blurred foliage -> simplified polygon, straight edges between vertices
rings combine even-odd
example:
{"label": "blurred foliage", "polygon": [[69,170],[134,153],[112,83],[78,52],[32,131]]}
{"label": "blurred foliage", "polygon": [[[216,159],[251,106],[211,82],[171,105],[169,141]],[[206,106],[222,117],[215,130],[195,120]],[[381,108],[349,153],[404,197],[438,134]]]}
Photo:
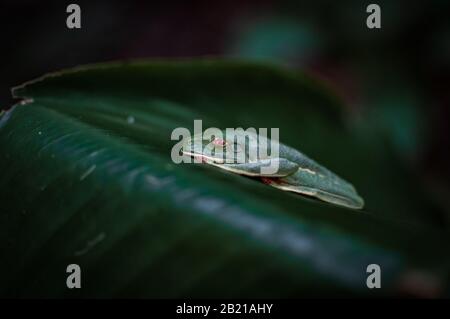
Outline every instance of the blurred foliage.
{"label": "blurred foliage", "polygon": [[[120,81],[121,86],[111,83],[106,75],[87,81],[88,87],[76,80],[64,84],[70,94],[65,108],[46,99],[38,110],[56,107],[64,113],[64,118],[47,118],[43,115],[17,111],[18,123],[34,123],[32,116],[44,116],[43,120],[54,124],[78,116],[76,120],[124,138],[145,148],[152,148],[145,137],[151,127],[179,121],[179,111],[189,119],[209,114],[208,123],[237,126],[256,125],[271,127],[282,124],[292,133],[282,136],[287,142],[306,152],[355,183],[368,200],[368,211],[378,218],[392,218],[395,224],[412,223],[415,227],[448,232],[450,217],[450,107],[449,78],[450,56],[450,37],[449,2],[444,0],[418,1],[376,1],[382,7],[382,30],[368,30],[365,25],[367,3],[356,1],[337,2],[321,0],[307,2],[266,0],[255,3],[239,1],[196,2],[100,1],[78,1],[83,10],[82,30],[68,30],[65,26],[67,2],[3,1],[0,8],[2,51],[0,82],[0,107],[7,110],[14,102],[10,96],[10,87],[50,71],[93,62],[144,57],[191,57],[220,56],[261,60],[314,74],[346,103],[338,107],[325,107],[303,119],[305,90],[295,93],[296,85],[280,92],[271,76],[267,86],[247,92],[228,84],[233,77],[220,68],[218,77],[235,89],[237,105],[245,105],[238,112],[221,83],[205,88],[194,98],[187,93],[174,99],[172,92],[186,92],[184,79],[166,79],[158,92],[153,110],[172,109],[172,113],[157,117],[128,108],[135,99],[122,92],[135,93],[128,85],[148,76],[142,71],[124,72],[130,82]],[[309,208],[301,213],[321,223],[341,224],[340,218],[319,205],[305,203]],[[130,123],[122,121],[131,117],[139,124],[140,116],[145,119],[145,127],[128,137]],[[374,224],[365,221],[357,227],[351,223],[351,230],[364,237],[366,232],[371,233]],[[18,162],[2,153],[2,160],[14,164],[19,171],[33,155],[31,151]],[[23,171],[15,183],[22,183],[40,169],[34,166],[33,170]],[[127,107],[111,113],[109,109],[125,97]],[[440,254],[434,244],[423,244],[434,258]],[[39,142],[24,138],[23,149]],[[100,90],[106,91],[101,100],[90,96]],[[13,145],[19,141],[4,139],[1,145]],[[91,101],[106,108],[93,111]],[[144,99],[155,100],[145,87]],[[295,96],[290,102],[283,101],[283,94]],[[73,172],[80,175],[90,167],[82,167]],[[258,84],[259,69],[250,79]],[[199,82],[214,82],[215,74]],[[263,93],[273,90],[273,96],[267,100]],[[50,86],[47,95],[53,97],[55,88]],[[164,142],[154,139],[158,146],[167,148]],[[222,122],[216,118],[219,113],[228,120]],[[374,242],[378,245],[380,234],[375,232]],[[118,131],[112,128],[121,123],[125,125]],[[78,100],[77,93],[90,98]],[[13,203],[4,193],[2,200]],[[274,104],[277,110],[277,117],[272,115]],[[143,199],[138,205],[150,205]],[[284,207],[289,211],[290,204],[279,204]],[[91,115],[77,114],[78,109]],[[343,234],[351,236],[344,226]],[[71,130],[83,129],[76,125]],[[404,250],[395,246],[395,252]],[[156,128],[152,133],[162,132]]]}
{"label": "blurred foliage", "polygon": [[[344,126],[344,109],[338,99],[316,80],[306,75],[262,64],[202,60],[178,62],[159,61],[98,65],[55,74],[14,89],[16,97],[32,99],[2,115],[0,122],[0,166],[7,168],[0,179],[2,210],[0,216],[1,268],[1,294],[9,296],[53,296],[228,297],[247,296],[272,297],[382,295],[401,295],[436,296],[445,294],[449,262],[446,250],[448,234],[442,228],[440,212],[426,192],[414,183],[414,176],[402,164],[382,137],[369,143]],[[204,127],[279,127],[282,142],[301,150],[356,185],[367,204],[365,211],[354,211],[275,189],[257,181],[203,165],[174,165],[170,157],[172,130],[178,126],[192,129],[193,119],[202,119]],[[72,291],[65,288],[65,267],[71,263],[79,263],[85,276],[83,289]],[[383,269],[383,288],[374,292],[366,288],[366,266],[377,262]],[[428,285],[416,285],[417,276],[430,278]]]}
{"label": "blurred foliage", "polygon": [[249,26],[247,30],[243,29],[239,35],[235,45],[231,50],[231,54],[239,57],[252,59],[273,61],[281,63],[287,63],[294,61],[299,65],[304,65],[310,59],[318,54],[320,43],[320,39],[310,26],[301,24],[292,19],[270,17],[269,19],[264,19]]}

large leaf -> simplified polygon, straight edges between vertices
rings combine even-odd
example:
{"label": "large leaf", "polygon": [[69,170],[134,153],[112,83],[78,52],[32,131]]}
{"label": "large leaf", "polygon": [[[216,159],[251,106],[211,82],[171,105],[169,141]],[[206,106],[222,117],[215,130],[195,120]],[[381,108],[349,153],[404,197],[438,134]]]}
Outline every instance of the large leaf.
{"label": "large leaf", "polygon": [[[143,62],[89,66],[47,76],[14,89],[15,96],[24,99],[0,118],[1,213],[0,226],[1,294],[8,296],[63,296],[220,297],[239,296],[262,297],[292,297],[318,295],[397,294],[413,284],[417,274],[429,276],[439,283],[447,273],[448,257],[443,253],[447,238],[439,230],[439,216],[412,175],[401,164],[383,140],[369,144],[345,128],[342,105],[323,86],[303,74],[258,64],[218,61]],[[172,130],[178,127],[193,129],[193,119],[203,119],[203,127],[279,127],[281,141],[298,149],[353,183],[365,199],[367,208],[363,211],[349,210],[278,190],[251,179],[199,164],[173,164],[169,153],[176,142],[170,139]],[[375,292],[366,287],[366,267],[374,262],[382,268],[382,288]],[[73,263],[80,265],[82,272],[82,289],[66,288],[66,266]]]}

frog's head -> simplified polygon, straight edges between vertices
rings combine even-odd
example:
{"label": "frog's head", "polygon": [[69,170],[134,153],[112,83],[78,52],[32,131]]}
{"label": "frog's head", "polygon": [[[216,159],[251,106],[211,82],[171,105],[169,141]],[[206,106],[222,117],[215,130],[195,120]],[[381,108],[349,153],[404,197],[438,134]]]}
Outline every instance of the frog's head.
{"label": "frog's head", "polygon": [[225,163],[236,162],[240,160],[242,161],[241,157],[245,159],[245,146],[234,138],[234,136],[227,138],[224,133],[222,134],[211,135],[210,137],[206,137],[202,134],[195,135],[187,139],[183,145],[182,150],[183,154],[188,155],[203,159],[201,160],[217,163]]}
{"label": "frog's head", "polygon": [[240,174],[251,176],[285,176],[293,173],[297,170],[298,165],[287,160],[278,157],[278,153],[279,148],[277,143],[268,147],[272,151],[269,157],[265,144],[267,144],[270,140],[250,131],[237,130],[229,131],[220,131],[216,129],[213,130],[207,129],[204,134],[198,134],[185,140],[183,144],[182,151],[184,155],[191,156],[203,162],[215,165]]}

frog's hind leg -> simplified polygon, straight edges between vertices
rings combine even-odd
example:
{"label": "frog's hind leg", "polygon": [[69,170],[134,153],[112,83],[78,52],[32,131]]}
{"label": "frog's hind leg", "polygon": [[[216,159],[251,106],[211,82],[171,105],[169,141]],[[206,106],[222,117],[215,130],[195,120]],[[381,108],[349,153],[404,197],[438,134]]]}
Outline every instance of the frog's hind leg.
{"label": "frog's hind leg", "polygon": [[298,194],[310,196],[326,202],[331,203],[336,205],[354,209],[362,209],[364,206],[364,201],[361,197],[357,195],[353,195],[352,197],[345,196],[335,193],[333,193],[319,189],[303,186],[296,185],[296,186],[285,183],[270,183],[271,186],[287,191],[298,193]]}

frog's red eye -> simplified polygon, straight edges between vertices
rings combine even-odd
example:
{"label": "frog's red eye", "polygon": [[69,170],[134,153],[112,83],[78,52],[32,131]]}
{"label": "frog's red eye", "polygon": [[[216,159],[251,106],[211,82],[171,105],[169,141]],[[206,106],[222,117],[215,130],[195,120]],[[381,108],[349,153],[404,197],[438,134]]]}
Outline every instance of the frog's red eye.
{"label": "frog's red eye", "polygon": [[220,146],[224,146],[228,143],[224,140],[219,138],[215,138],[213,142],[214,145]]}

